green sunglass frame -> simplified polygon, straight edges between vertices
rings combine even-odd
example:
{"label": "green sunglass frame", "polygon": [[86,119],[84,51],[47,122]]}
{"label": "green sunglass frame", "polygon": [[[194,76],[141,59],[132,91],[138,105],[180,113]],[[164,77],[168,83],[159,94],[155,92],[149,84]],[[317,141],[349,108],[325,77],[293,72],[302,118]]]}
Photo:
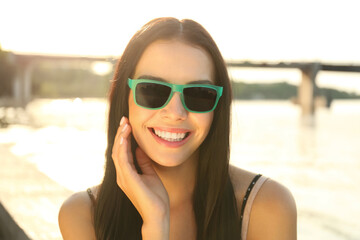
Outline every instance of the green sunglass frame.
{"label": "green sunglass frame", "polygon": [[[179,92],[180,94],[181,101],[183,105],[183,106],[187,111],[195,113],[205,113],[213,111],[216,107],[221,96],[222,96],[223,88],[224,87],[207,84],[184,84],[186,85],[173,84],[165,82],[155,80],[143,79],[130,79],[129,77],[128,81],[128,85],[133,91],[133,95],[134,101],[138,106],[146,109],[155,110],[161,109],[163,108],[169,103],[173,96],[175,92]],[[149,108],[141,105],[137,103],[136,98],[136,92],[135,90],[138,83],[152,83],[167,86],[171,88],[171,92],[167,100],[161,107],[155,108]],[[192,88],[195,87],[201,87],[213,89],[217,91],[216,99],[215,103],[212,109],[205,111],[195,111],[190,109],[186,106],[183,93],[183,89],[188,88]]]}

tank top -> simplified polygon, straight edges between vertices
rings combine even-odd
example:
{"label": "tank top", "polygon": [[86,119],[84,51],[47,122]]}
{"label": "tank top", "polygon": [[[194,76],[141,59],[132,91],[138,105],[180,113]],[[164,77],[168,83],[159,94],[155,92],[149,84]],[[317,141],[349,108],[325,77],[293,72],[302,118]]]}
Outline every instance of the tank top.
{"label": "tank top", "polygon": [[96,206],[95,205],[95,197],[93,193],[89,187],[87,190],[87,192],[90,198],[92,203],[92,207]]}
{"label": "tank top", "polygon": [[268,178],[259,174],[254,177],[247,190],[244,198],[243,201],[241,209],[240,221],[241,231],[241,240],[246,240],[247,238],[248,227],[250,218],[251,209],[256,196],[260,189],[263,184]]}
{"label": "tank top", "polygon": [[[250,217],[251,209],[256,196],[258,192],[263,184],[268,178],[263,176],[259,174],[254,177],[247,190],[244,198],[243,201],[241,209],[240,221],[241,231],[241,240],[246,240],[247,236],[248,228]],[[89,189],[88,187],[87,192],[92,202],[92,205],[95,206],[95,201],[96,201],[93,193],[90,188]]]}

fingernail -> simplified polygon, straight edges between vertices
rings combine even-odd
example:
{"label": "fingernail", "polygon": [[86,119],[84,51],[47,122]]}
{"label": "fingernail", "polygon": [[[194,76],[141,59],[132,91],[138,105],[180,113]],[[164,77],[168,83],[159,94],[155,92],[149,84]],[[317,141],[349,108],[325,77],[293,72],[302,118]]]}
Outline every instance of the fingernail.
{"label": "fingernail", "polygon": [[122,137],[120,137],[120,146],[123,142],[124,138]]}
{"label": "fingernail", "polygon": [[122,125],[125,119],[124,116],[121,118],[120,125]]}
{"label": "fingernail", "polygon": [[126,123],[121,132],[123,132],[121,133],[125,132],[128,127],[128,123],[127,125]]}

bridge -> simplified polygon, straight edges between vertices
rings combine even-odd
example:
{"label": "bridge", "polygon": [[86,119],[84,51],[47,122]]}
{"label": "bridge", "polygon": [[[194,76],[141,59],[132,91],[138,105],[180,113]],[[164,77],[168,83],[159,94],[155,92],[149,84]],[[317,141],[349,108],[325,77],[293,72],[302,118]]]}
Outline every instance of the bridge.
{"label": "bridge", "polygon": [[0,106],[10,107],[9,106],[26,108],[25,107],[32,99],[32,94],[31,90],[32,82],[32,76],[34,67],[41,62],[74,62],[78,61],[91,62],[103,61],[110,62],[114,64],[116,61],[116,59],[112,57],[94,57],[88,56],[84,57],[80,56],[69,56],[47,55],[23,54],[18,54],[10,53],[9,58],[11,63],[15,65],[16,70],[14,79],[12,79],[12,93],[10,93],[10,97],[0,98]]}
{"label": "bridge", "polygon": [[287,69],[291,68],[294,69],[299,69],[301,72],[301,81],[298,87],[298,102],[301,108],[303,116],[310,116],[314,114],[315,110],[315,106],[316,88],[317,88],[316,81],[317,74],[321,71],[351,72],[360,72],[360,65],[330,64],[323,63],[317,62],[282,62],[274,63],[262,62],[232,61],[228,61],[227,64],[228,67],[243,68],[270,68]]}
{"label": "bridge", "polygon": [[[360,72],[360,65],[353,65],[329,64],[317,62],[280,62],[276,63],[262,62],[234,61],[227,61],[226,63],[229,68],[258,68],[299,69],[302,74],[301,82],[298,87],[298,101],[301,107],[302,113],[303,116],[313,115],[315,111],[315,101],[316,77],[319,71],[329,71],[352,72]],[[67,56],[45,55],[21,54],[11,54],[11,60],[16,67],[16,72],[15,77],[12,83],[13,88],[12,97],[7,99],[0,99],[0,106],[10,106],[25,107],[32,99],[31,87],[32,73],[35,66],[40,62],[47,61],[47,62],[52,61],[58,62],[63,61],[69,62],[74,61],[85,61],[89,62],[104,61],[114,64],[118,57],[95,57]]]}

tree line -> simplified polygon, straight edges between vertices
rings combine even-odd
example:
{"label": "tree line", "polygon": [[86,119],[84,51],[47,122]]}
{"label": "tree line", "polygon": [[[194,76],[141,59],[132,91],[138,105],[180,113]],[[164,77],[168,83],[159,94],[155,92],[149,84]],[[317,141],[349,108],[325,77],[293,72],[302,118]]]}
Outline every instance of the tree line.
{"label": "tree line", "polygon": [[[290,84],[284,81],[283,82],[269,83],[257,83],[251,84],[242,82],[232,81],[233,95],[235,100],[236,99],[290,99],[296,97],[298,93],[298,86]],[[350,93],[345,91],[338,90],[330,88],[319,88],[319,87],[315,89],[315,96],[324,96],[328,98],[335,99],[360,99],[360,95],[354,92]]]}

